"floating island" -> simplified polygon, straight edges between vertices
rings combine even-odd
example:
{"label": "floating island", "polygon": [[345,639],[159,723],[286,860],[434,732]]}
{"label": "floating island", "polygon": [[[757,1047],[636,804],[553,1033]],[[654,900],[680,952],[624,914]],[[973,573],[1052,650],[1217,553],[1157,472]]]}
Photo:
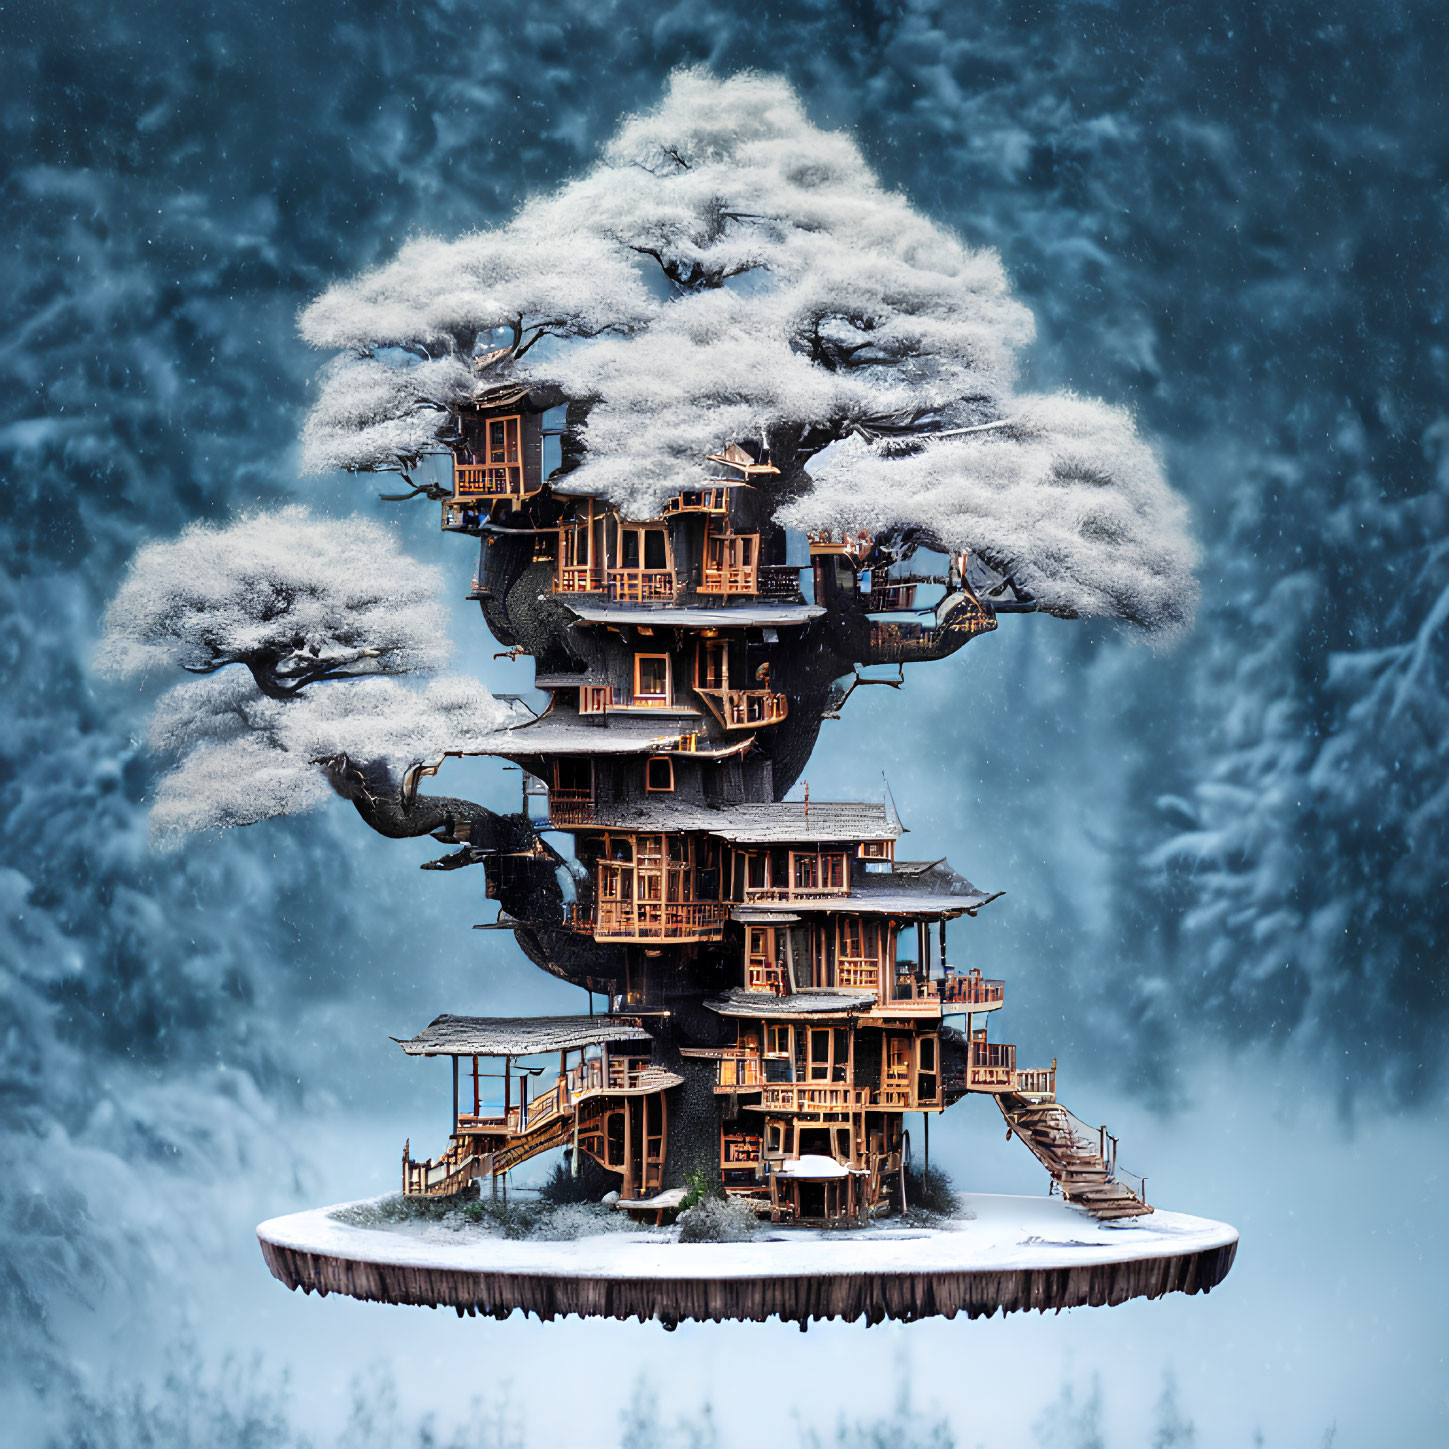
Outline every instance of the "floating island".
{"label": "floating island", "polygon": [[383,1302],[454,1308],[460,1314],[505,1318],[517,1310],[547,1319],[569,1315],[658,1321],[668,1328],[685,1319],[812,1320],[880,1321],[1115,1304],[1134,1298],[1209,1291],[1226,1276],[1236,1253],[1237,1232],[1224,1224],[1159,1209],[1150,1216],[1101,1222],[1055,1197],[963,1194],[953,1213],[920,1220],[889,1218],[854,1231],[761,1225],[726,1242],[688,1242],[687,1226],[638,1226],[606,1206],[562,1208],[554,1220],[533,1225],[542,1236],[511,1237],[493,1220],[459,1211],[435,1217],[400,1214],[394,1197],[281,1216],[258,1227],[262,1251],[273,1274],[289,1287]]}

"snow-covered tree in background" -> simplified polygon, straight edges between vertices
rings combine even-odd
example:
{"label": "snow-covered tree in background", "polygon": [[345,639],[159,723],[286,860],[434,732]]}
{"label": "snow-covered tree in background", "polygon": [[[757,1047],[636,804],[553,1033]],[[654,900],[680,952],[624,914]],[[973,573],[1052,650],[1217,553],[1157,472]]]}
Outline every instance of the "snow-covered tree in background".
{"label": "snow-covered tree in background", "polygon": [[1034,334],[1031,314],[1013,298],[996,254],[971,248],[878,182],[851,137],[815,128],[782,78],[743,74],[724,80],[693,69],[676,73],[659,108],[626,120],[590,172],[524,205],[510,223],[451,242],[420,238],[379,269],[331,288],[301,315],[306,339],[339,354],[327,365],[303,441],[308,469],[404,470],[456,437],[456,409],[502,383],[522,381],[580,404],[579,464],[570,488],[602,494],[630,517],[655,516],[669,493],[708,477],[707,455],[736,440],[761,438],[778,468],[784,521],[800,528],[853,526],[954,551],[970,548],[1042,608],[1065,617],[1103,616],[1169,634],[1190,621],[1197,594],[1184,511],[1126,413],[1088,400],[1017,393],[1018,355]]}
{"label": "snow-covered tree in background", "polygon": [[511,721],[512,710],[472,679],[445,676],[418,690],[383,676],[435,672],[449,657],[439,571],[406,557],[388,530],[364,518],[320,519],[293,507],[243,517],[223,528],[194,523],[175,540],[151,543],[139,551],[108,610],[96,661],[102,670],[119,676],[141,675],[167,665],[204,677],[172,687],[156,706],[150,733],[152,747],[175,762],[158,784],[151,825],[161,839],[317,808],[334,791],[353,801],[364,820],[386,835],[416,836],[487,814],[469,802],[402,791],[407,767],[450,749],[466,748]]}

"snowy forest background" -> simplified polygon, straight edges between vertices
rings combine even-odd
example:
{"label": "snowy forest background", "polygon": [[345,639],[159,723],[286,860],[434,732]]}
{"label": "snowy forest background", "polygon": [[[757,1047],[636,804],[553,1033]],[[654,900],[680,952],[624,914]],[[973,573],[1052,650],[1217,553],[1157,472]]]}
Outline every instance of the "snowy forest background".
{"label": "snowy forest background", "polygon": [[[278,7],[22,2],[1,11],[5,266],[0,276],[4,775],[0,958],[1,1310],[4,1410],[31,1442],[129,1444],[555,1443],[588,1430],[629,1443],[747,1443],[757,1434],[864,1445],[886,1440],[907,1379],[921,1445],[1436,1444],[1449,1432],[1442,1234],[1449,847],[1445,677],[1449,587],[1447,22],[1436,4],[792,4],[560,4],[506,12],[469,2]],[[1235,1273],[1212,1297],[1002,1321],[883,1328],[500,1323],[291,1296],[266,1276],[250,1230],[265,1215],[391,1188],[402,1138],[441,1142],[447,1109],[444,1067],[402,1060],[388,1041],[447,1011],[577,1010],[583,1003],[491,932],[473,873],[415,874],[427,846],[375,839],[344,804],[154,855],[146,834],[148,693],[95,681],[89,664],[104,604],[137,544],[259,502],[369,511],[450,576],[459,659],[499,691],[526,688],[528,665],[500,661],[464,602],[471,550],[438,534],[435,506],[378,504],[373,480],[298,480],[297,435],[318,359],[295,336],[297,308],[333,280],[390,256],[408,235],[503,220],[524,195],[578,171],[625,112],[654,102],[671,67],[688,62],[786,73],[817,124],[852,128],[883,180],[973,244],[995,246],[1039,325],[1031,382],[1130,405],[1189,500],[1206,559],[1196,631],[1157,653],[1099,626],[1021,616],[895,693],[863,690],[824,735],[808,776],[816,799],[874,792],[882,764],[917,843],[1006,897],[970,927],[961,961],[1011,981],[1010,1035],[1030,1060],[1061,1057],[1064,1095],[1084,1117],[1111,1121],[1157,1202],[1236,1223],[1244,1239]],[[963,1188],[1043,1192],[1041,1173],[969,1102],[939,1124],[931,1148]],[[509,806],[518,778],[480,764],[465,793]],[[555,1385],[571,1355],[588,1366],[598,1399]]]}

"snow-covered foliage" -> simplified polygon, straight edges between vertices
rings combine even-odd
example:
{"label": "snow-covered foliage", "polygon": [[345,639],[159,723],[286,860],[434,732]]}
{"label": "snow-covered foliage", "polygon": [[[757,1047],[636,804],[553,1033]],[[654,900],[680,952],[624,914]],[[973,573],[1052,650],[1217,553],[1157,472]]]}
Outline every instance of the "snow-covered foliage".
{"label": "snow-covered foliage", "polygon": [[1167,634],[1189,624],[1198,593],[1191,574],[1198,558],[1187,533],[1185,504],[1164,485],[1157,459],[1117,409],[1061,395],[1020,397],[1005,425],[929,443],[909,456],[894,458],[855,440],[838,445],[815,466],[816,488],[781,514],[784,521],[806,529],[918,530],[950,550],[971,548],[1046,609],[1062,616],[1101,616],[1125,620]]}
{"label": "snow-covered foliage", "polygon": [[227,828],[318,807],[332,796],[318,760],[341,754],[397,787],[408,766],[452,750],[469,748],[512,721],[512,710],[475,680],[445,675],[419,690],[386,678],[335,684],[282,702],[265,696],[238,670],[177,686],[159,700],[149,732],[153,748],[176,759],[158,784],[151,819],[157,837],[174,839],[196,831]]}
{"label": "snow-covered foliage", "polygon": [[174,841],[191,832],[235,826],[317,808],[332,794],[319,761],[344,754],[373,780],[397,787],[410,764],[474,744],[509,720],[511,711],[473,679],[443,677],[418,690],[382,676],[433,672],[449,655],[439,571],[406,556],[389,530],[364,518],[320,519],[295,506],[246,516],[223,528],[194,523],[175,540],[153,542],[139,551],[108,610],[96,663],[113,674],[127,675],[169,664],[203,677],[173,687],[157,703],[149,731],[151,747],[174,762],[157,787],[151,819],[156,837]]}
{"label": "snow-covered foliage", "polygon": [[[328,365],[303,441],[310,470],[403,468],[450,436],[456,405],[506,380],[522,380],[588,403],[583,459],[568,486],[606,496],[630,516],[654,516],[668,493],[710,476],[706,455],[736,440],[762,439],[782,469],[787,496],[810,488],[801,467],[829,445],[851,437],[791,515],[803,527],[833,520],[975,550],[1057,614],[1119,618],[1153,631],[1174,631],[1191,617],[1196,595],[1185,513],[1124,411],[1069,399],[1015,395],[1018,355],[1034,331],[994,252],[971,248],[878,181],[852,137],[812,126],[791,86],[776,76],[677,71],[660,106],[626,120],[588,173],[526,203],[508,224],[448,243],[430,237],[409,243],[389,265],[332,288],[302,313],[304,337],[341,354]],[[1008,421],[1000,435],[943,438],[903,457],[897,440]]]}
{"label": "snow-covered foliage", "polygon": [[437,668],[449,653],[441,602],[442,572],[406,557],[389,530],[364,518],[322,519],[296,506],[249,514],[224,527],[193,523],[175,540],[153,542],[140,549],[109,608],[96,663],[105,672],[123,676],[170,665],[201,674],[241,663],[252,670],[260,686],[287,695],[317,680],[425,671]]}

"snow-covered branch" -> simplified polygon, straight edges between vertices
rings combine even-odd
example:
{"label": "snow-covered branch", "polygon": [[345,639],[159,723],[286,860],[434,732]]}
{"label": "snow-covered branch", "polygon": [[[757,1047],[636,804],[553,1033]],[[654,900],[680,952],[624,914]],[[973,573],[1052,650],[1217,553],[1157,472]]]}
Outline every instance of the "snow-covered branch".
{"label": "snow-covered branch", "polygon": [[[199,831],[221,829],[317,808],[337,791],[353,801],[376,828],[385,817],[400,813],[402,776],[410,765],[456,749],[466,749],[514,721],[513,710],[473,680],[447,675],[419,690],[389,679],[363,680],[312,691],[285,702],[263,696],[245,674],[233,671],[174,687],[158,701],[150,729],[151,747],[176,761],[159,783],[152,813],[153,832],[163,841]],[[383,829],[388,834],[426,834],[432,829],[434,797],[427,797],[415,829]],[[462,820],[479,808],[452,801],[453,812]]]}

